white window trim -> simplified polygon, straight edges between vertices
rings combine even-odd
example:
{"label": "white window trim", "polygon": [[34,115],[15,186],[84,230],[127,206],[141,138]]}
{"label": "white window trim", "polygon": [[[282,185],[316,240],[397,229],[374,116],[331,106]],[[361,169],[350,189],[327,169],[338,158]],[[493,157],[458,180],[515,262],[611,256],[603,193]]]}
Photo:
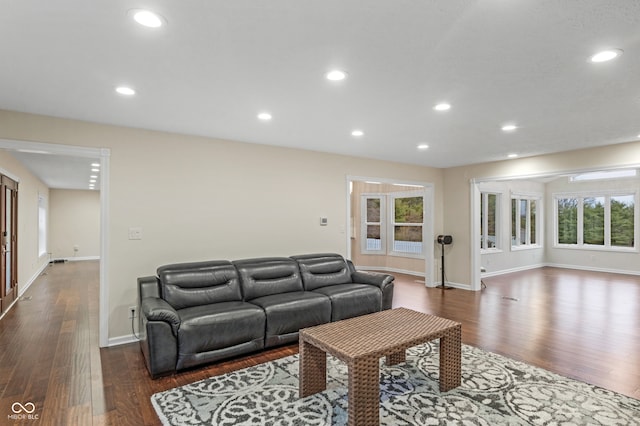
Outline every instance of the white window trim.
{"label": "white window trim", "polygon": [[480,216],[482,221],[480,228],[482,231],[480,239],[481,243],[487,240],[486,235],[488,227],[488,204],[486,199],[489,194],[496,195],[495,228],[496,233],[495,238],[495,247],[491,248],[487,248],[481,247],[480,252],[482,254],[497,253],[502,252],[502,213],[501,215],[502,207],[502,193],[497,191],[480,191],[480,195],[481,201],[480,205],[483,206],[483,211]]}
{"label": "white window trim", "polygon": [[[48,244],[49,222],[48,218],[49,212],[48,200],[46,196],[42,194],[38,194],[38,201],[37,205],[38,211],[38,233],[37,231],[38,239],[38,257],[42,257],[47,255],[48,251]],[[44,229],[41,229],[41,221],[44,221]],[[41,214],[44,213],[44,217],[42,219]]]}
{"label": "white window trim", "polygon": [[[385,194],[369,193],[361,194],[361,225],[360,234],[362,243],[361,244],[361,254],[369,254],[367,255],[378,254],[382,255],[386,254],[386,199]],[[367,226],[370,224],[374,224],[374,222],[367,222],[367,199],[380,199],[380,239],[381,241],[380,250],[367,250]]]}
{"label": "white window trim", "polygon": [[[426,200],[424,191],[420,190],[414,191],[407,191],[387,194],[388,216],[389,217],[387,229],[387,235],[390,235],[387,239],[387,255],[392,256],[409,258],[424,259],[425,257],[424,249],[426,238],[426,231],[424,226],[426,210]],[[414,197],[422,197],[423,201],[423,219],[422,223],[402,223],[401,226],[420,226],[422,229],[422,250],[419,254],[395,251],[394,248],[395,237],[394,239],[395,215],[395,199],[400,198],[411,198]]]}
{"label": "white window trim", "polygon": [[[520,244],[519,240],[517,244],[515,244],[512,238],[513,234],[513,229],[510,229],[510,235],[509,235],[511,251],[520,251],[544,248],[543,234],[544,222],[544,199],[543,194],[535,192],[511,192],[510,196],[511,202],[509,206],[510,211],[511,211],[513,200],[527,200],[526,236],[529,242],[531,233],[530,231],[531,225],[530,213],[531,209],[530,204],[531,200],[536,201],[536,243],[533,244],[529,243]],[[513,226],[512,218],[510,218],[510,227]]]}
{"label": "white window trim", "polygon": [[[640,218],[640,209],[638,205],[639,197],[638,189],[628,188],[630,189],[599,190],[572,192],[552,193],[553,207],[553,247],[559,249],[584,250],[614,252],[639,253],[640,249],[638,242]],[[610,217],[611,197],[634,195],[634,247],[611,246],[611,228]],[[592,197],[605,197],[605,245],[598,245],[584,244],[583,215],[584,203],[583,199]],[[578,203],[577,224],[577,244],[562,244],[558,242],[558,199],[563,198],[576,198],[580,201]]]}
{"label": "white window trim", "polygon": [[[425,241],[427,241],[427,230],[425,224],[425,217],[428,211],[427,198],[423,190],[418,190],[414,191],[410,191],[387,193],[365,193],[361,194],[361,225],[359,230],[362,243],[360,249],[361,254],[372,255],[383,255],[408,258],[425,259]],[[394,229],[395,223],[394,200],[397,198],[409,198],[412,197],[422,197],[423,201],[423,222],[414,224],[400,224],[403,226],[422,226],[422,253],[418,254],[396,251],[394,249]],[[374,198],[380,199],[380,228],[381,250],[367,250],[366,242],[367,238],[367,225],[372,224],[366,221],[366,200]]]}

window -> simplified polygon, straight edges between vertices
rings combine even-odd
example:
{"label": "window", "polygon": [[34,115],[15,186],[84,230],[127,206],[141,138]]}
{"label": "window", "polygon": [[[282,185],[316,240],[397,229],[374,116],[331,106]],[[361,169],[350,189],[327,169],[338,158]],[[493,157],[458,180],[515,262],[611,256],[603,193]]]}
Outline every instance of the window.
{"label": "window", "polygon": [[363,253],[376,254],[385,253],[383,242],[384,232],[383,226],[384,218],[384,199],[380,196],[362,196],[363,214],[362,221],[363,225],[362,240],[366,242],[363,248]]}
{"label": "window", "polygon": [[583,173],[572,176],[568,179],[571,182],[590,181],[595,180],[616,179],[637,177],[637,169],[621,169],[623,170],[602,171]]}
{"label": "window", "polygon": [[43,195],[38,195],[38,256],[44,256],[47,252],[47,206],[46,199]]}
{"label": "window", "polygon": [[480,238],[482,250],[495,249],[499,249],[497,230],[499,227],[498,223],[499,211],[498,194],[492,193],[482,192],[480,199],[480,209],[481,221],[480,226],[481,238]]}
{"label": "window", "polygon": [[574,198],[558,198],[556,202],[557,209],[556,213],[557,231],[557,244],[578,244],[578,199]]}
{"label": "window", "polygon": [[584,244],[604,246],[604,231],[605,222],[604,215],[604,197],[587,197],[583,199],[583,230]]}
{"label": "window", "polygon": [[539,214],[541,206],[541,197],[535,196],[512,195],[511,211],[511,232],[512,248],[525,248],[534,246],[540,247],[539,229],[541,229],[540,223],[541,219]]}
{"label": "window", "polygon": [[395,193],[393,194],[385,194],[363,195],[361,205],[361,225],[360,235],[364,243],[361,249],[362,254],[384,254],[413,257],[423,257],[423,241],[424,201],[422,195],[416,196],[413,192],[409,197],[407,193]]}
{"label": "window", "polygon": [[392,252],[406,254],[422,254],[423,228],[423,196],[415,196],[413,197],[393,197],[394,212],[392,224],[393,228],[393,233]]}
{"label": "window", "polygon": [[634,225],[635,221],[634,217],[635,207],[635,197],[632,195],[611,196],[610,212],[611,222],[610,226],[611,238],[611,246],[618,247],[627,247],[631,248],[635,247],[634,243],[635,229]]}
{"label": "window", "polygon": [[636,193],[602,193],[601,194],[555,195],[556,246],[572,246],[584,248],[590,247],[606,249],[614,249],[635,248],[636,216]]}

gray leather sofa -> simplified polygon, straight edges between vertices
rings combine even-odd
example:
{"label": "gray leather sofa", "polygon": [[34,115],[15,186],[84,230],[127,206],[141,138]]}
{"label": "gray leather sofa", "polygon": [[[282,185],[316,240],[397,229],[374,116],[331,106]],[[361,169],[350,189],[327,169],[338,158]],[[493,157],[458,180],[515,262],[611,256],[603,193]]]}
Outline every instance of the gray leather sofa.
{"label": "gray leather sofa", "polygon": [[338,254],[309,254],[297,256],[248,259],[233,261],[211,261],[168,265],[157,268],[157,276],[138,277],[140,346],[150,375],[154,378],[199,365],[263,349],[297,341],[299,329],[391,308],[393,296],[393,275],[356,271],[353,264]]}

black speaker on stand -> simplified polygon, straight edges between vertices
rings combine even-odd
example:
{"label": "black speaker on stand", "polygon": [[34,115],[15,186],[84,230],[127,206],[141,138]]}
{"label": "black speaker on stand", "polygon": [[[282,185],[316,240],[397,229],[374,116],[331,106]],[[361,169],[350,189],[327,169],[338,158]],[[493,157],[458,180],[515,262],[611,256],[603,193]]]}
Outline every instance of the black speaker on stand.
{"label": "black speaker on stand", "polygon": [[454,288],[446,285],[445,278],[445,257],[444,246],[452,243],[452,235],[438,235],[437,242],[441,244],[441,284],[435,287],[445,290],[449,290]]}

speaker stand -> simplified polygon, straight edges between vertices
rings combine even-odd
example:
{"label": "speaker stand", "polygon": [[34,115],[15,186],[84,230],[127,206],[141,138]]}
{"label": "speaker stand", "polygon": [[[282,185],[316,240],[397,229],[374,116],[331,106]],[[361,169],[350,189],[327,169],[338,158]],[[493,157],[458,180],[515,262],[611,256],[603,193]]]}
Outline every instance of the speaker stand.
{"label": "speaker stand", "polygon": [[436,287],[436,288],[440,288],[444,291],[445,290],[450,290],[454,288],[450,286],[446,286],[445,277],[445,266],[444,243],[445,242],[441,243],[441,284],[437,286]]}

